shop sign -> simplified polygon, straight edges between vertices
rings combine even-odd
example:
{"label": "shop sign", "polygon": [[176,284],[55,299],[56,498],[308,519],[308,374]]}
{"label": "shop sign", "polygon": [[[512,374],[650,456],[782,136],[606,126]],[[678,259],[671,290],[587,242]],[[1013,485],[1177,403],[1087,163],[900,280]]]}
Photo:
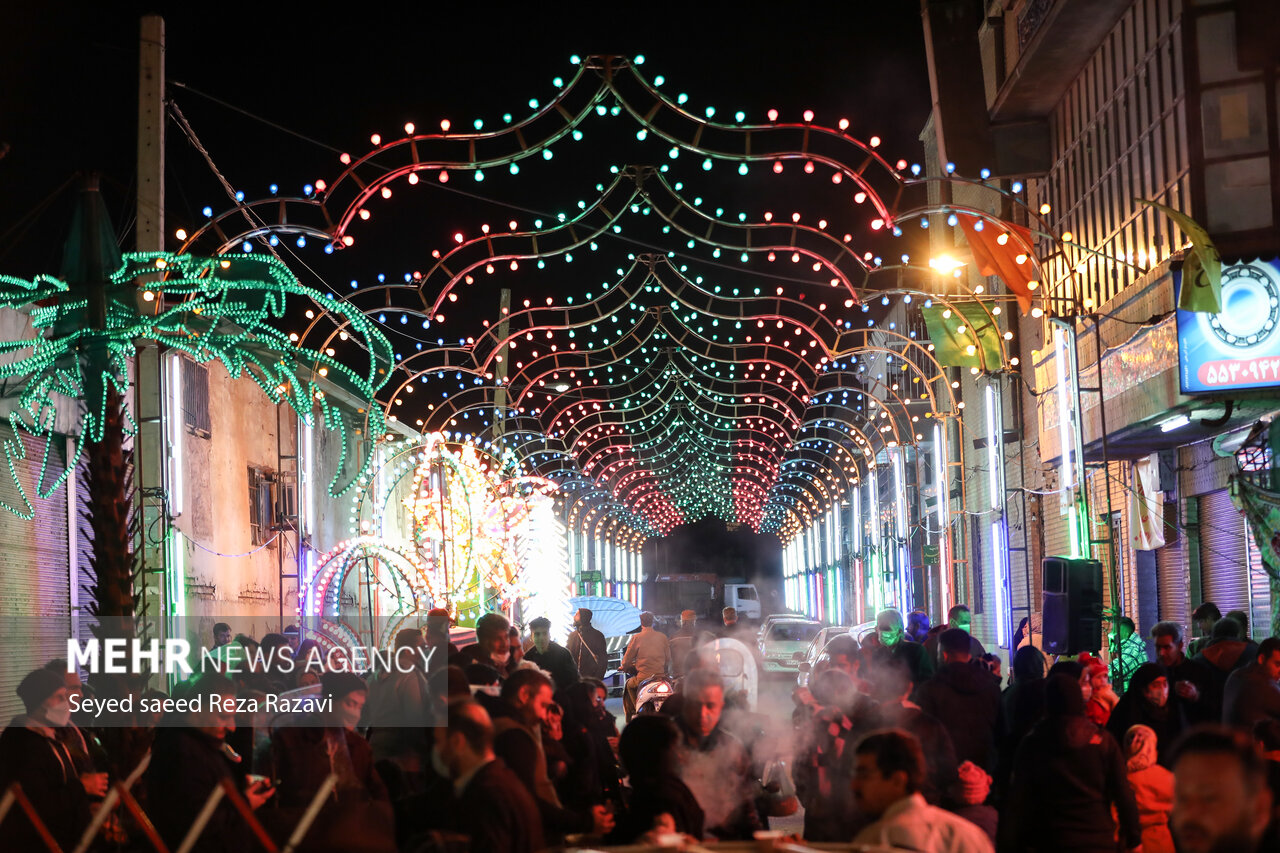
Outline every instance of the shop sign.
{"label": "shop sign", "polygon": [[[1218,314],[1177,310],[1180,389],[1185,395],[1280,387],[1280,258],[1267,261],[1258,260],[1222,267],[1222,312]],[[1181,289],[1181,272],[1175,272],[1175,289]]]}

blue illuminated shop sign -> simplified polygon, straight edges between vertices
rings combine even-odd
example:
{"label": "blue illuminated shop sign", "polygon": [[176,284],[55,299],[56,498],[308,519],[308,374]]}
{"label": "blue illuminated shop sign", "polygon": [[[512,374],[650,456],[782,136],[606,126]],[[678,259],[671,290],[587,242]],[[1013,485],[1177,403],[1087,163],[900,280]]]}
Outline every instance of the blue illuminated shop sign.
{"label": "blue illuminated shop sign", "polygon": [[[1280,259],[1225,265],[1222,270],[1222,312],[1215,315],[1177,310],[1180,388],[1184,394],[1194,394],[1280,387]],[[1175,272],[1175,291],[1181,288],[1181,272]]]}

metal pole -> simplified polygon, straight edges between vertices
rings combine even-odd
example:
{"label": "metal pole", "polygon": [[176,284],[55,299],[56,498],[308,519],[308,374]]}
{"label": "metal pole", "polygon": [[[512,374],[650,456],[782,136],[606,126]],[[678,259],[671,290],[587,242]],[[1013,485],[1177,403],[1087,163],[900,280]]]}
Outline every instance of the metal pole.
{"label": "metal pole", "polygon": [[[170,576],[176,569],[164,547],[175,529],[167,511],[162,414],[161,354],[157,341],[139,343],[134,394],[135,418],[138,428],[134,441],[137,499],[135,511],[142,513],[141,542],[143,577],[139,596],[145,608],[152,575],[161,575],[160,589],[182,591],[184,578]],[[136,247],[139,252],[164,251],[165,30],[163,17],[148,14],[140,20],[139,93],[137,155],[137,202]],[[167,636],[182,630],[181,625],[168,624],[172,613],[168,596],[161,595],[161,618],[154,621],[158,633]],[[144,302],[140,287],[136,302],[143,312],[160,312],[162,299]],[[147,532],[159,528],[162,534],[150,537]],[[145,626],[139,626],[143,635],[147,634]]]}

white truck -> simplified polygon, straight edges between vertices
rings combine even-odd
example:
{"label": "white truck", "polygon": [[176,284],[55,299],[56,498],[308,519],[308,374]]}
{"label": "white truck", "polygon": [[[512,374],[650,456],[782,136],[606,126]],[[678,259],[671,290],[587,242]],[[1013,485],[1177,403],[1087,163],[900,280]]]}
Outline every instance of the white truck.
{"label": "white truck", "polygon": [[760,600],[754,584],[746,582],[745,578],[724,578],[711,574],[675,574],[650,577],[644,584],[643,609],[653,612],[667,624],[678,623],[680,613],[687,609],[695,611],[702,626],[720,624],[723,607],[735,607],[740,620],[758,622],[762,614]]}

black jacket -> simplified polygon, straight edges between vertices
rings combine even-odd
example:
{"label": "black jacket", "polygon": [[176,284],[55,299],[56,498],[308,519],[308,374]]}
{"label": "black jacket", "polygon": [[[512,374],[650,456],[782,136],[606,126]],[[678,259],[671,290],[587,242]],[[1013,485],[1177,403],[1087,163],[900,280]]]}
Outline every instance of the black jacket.
{"label": "black jacket", "polygon": [[602,632],[590,625],[583,625],[571,633],[567,641],[567,650],[574,661],[580,675],[584,678],[603,679],[607,669],[608,659],[607,642]]}
{"label": "black jacket", "polygon": [[1001,695],[996,680],[986,668],[972,662],[944,664],[931,679],[918,686],[916,700],[922,711],[933,716],[946,728],[954,746],[956,762],[970,761],[989,772],[994,770],[997,744],[1003,735],[1004,723]]}
{"label": "black jacket", "polygon": [[1132,688],[1121,697],[1112,712],[1106,727],[1118,743],[1122,743],[1126,732],[1133,725],[1141,724],[1152,728],[1157,737],[1158,763],[1171,770],[1172,748],[1188,725],[1183,705],[1174,701],[1172,694],[1162,709],[1157,709],[1142,696],[1141,692]]}
{"label": "black jacket", "polygon": [[[148,812],[157,830],[170,849],[176,849],[201,810],[213,789],[224,780],[234,780],[233,767],[223,750],[223,744],[193,728],[166,726],[158,729],[146,777]],[[251,848],[256,843],[246,823],[225,796],[218,804],[208,824],[192,850],[202,853],[237,853]]]}
{"label": "black jacket", "polygon": [[[1168,678],[1170,685],[1170,701],[1182,705],[1189,723],[1217,722],[1221,715],[1221,697],[1216,695],[1214,678],[1209,665],[1184,656],[1181,662],[1168,668]],[[1182,681],[1190,682],[1195,686],[1199,694],[1199,698],[1193,702],[1184,699],[1176,693],[1176,684]]]}
{"label": "black jacket", "polygon": [[1117,809],[1122,849],[1131,849],[1141,843],[1141,830],[1136,803],[1126,775],[1126,762],[1115,739],[1084,716],[1049,716],[1037,724],[1017,748],[1011,785],[999,819],[999,850],[1042,853],[1049,851],[1115,851],[1116,822],[1112,817],[1112,806]]}
{"label": "black jacket", "polygon": [[614,829],[607,838],[607,843],[624,845],[637,843],[640,837],[653,828],[656,817],[664,813],[672,816],[677,831],[701,840],[704,833],[704,812],[689,787],[677,776],[669,775],[651,780],[632,780],[631,794],[627,809],[619,818]]}
{"label": "black jacket", "polygon": [[1280,687],[1268,678],[1264,670],[1255,661],[1249,665],[1232,673],[1226,682],[1222,720],[1224,724],[1251,732],[1254,724],[1259,721],[1269,719],[1280,719]]}
{"label": "black jacket", "polygon": [[926,764],[926,782],[921,792],[931,805],[942,805],[950,802],[957,779],[958,764],[954,747],[948,731],[937,719],[923,711],[897,704],[882,704],[872,718],[874,728],[900,728],[914,735],[920,743]]}
{"label": "black jacket", "polygon": [[539,652],[535,645],[524,654],[524,659],[533,663],[550,673],[553,680],[555,690],[563,690],[579,680],[579,672],[572,656],[566,648],[552,641],[545,652]]}
{"label": "black jacket", "polygon": [[544,848],[542,824],[538,808],[532,796],[521,782],[498,758],[478,770],[450,809],[450,828],[470,836],[471,842],[469,849],[475,853],[533,853]]}
{"label": "black jacket", "polygon": [[[70,753],[58,742],[26,727],[26,716],[18,716],[0,734],[0,793],[6,791],[13,782],[19,783],[46,827],[64,850],[73,850],[90,818],[88,801]],[[39,851],[45,848],[25,814],[15,804],[0,830],[5,849]]]}
{"label": "black jacket", "polygon": [[903,639],[892,647],[880,645],[864,646],[864,655],[874,667],[889,660],[902,661],[909,668],[912,681],[917,686],[934,674],[936,667],[921,644]]}

